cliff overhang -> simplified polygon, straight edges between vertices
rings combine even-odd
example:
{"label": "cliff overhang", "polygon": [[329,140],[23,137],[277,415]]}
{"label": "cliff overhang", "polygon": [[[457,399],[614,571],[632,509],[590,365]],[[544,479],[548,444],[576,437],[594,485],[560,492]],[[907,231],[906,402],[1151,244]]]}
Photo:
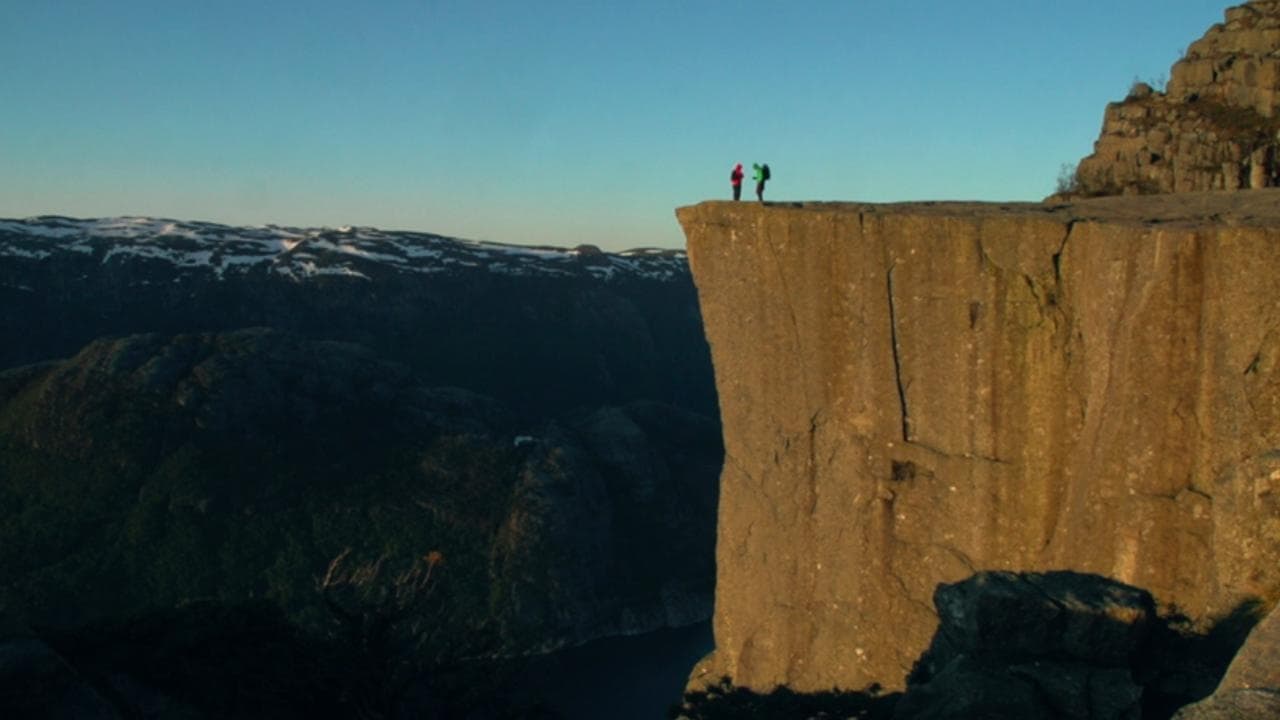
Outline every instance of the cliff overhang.
{"label": "cliff overhang", "polygon": [[908,204],[709,202],[679,209],[715,369],[726,445],[718,525],[715,652],[697,672],[711,681],[727,674],[739,685],[763,689],[785,684],[799,691],[880,685],[897,689],[938,626],[931,600],[935,587],[987,570],[1089,572],[1148,590],[1162,606],[1206,623],[1248,599],[1280,596],[1280,299],[1274,277],[1280,265],[1280,191],[1101,198],[1067,204],[914,203]]}

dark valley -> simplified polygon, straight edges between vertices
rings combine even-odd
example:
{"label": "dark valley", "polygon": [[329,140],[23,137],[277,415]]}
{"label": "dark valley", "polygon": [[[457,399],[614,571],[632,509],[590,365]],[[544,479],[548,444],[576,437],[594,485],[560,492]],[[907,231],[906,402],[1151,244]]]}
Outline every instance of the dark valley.
{"label": "dark valley", "polygon": [[[710,617],[717,489],[722,449],[708,350],[684,253],[521,248],[362,228],[318,231],[129,219],[91,221],[39,218],[0,222],[0,505],[0,595],[12,650],[32,667],[57,656],[106,707],[135,709],[164,704],[240,717],[263,698],[231,699],[213,688],[240,685],[235,658],[261,640],[277,651],[335,660],[289,672],[277,664],[252,679],[278,690],[277,714],[319,681],[342,711],[396,701],[437,708],[475,703],[454,696],[518,681],[515,659],[604,637],[692,625]],[[240,630],[238,650],[218,661],[180,643]],[[384,667],[378,679],[322,680],[352,662]],[[462,678],[424,698],[423,679],[444,666]],[[404,603],[396,579],[425,567],[431,577]]]}

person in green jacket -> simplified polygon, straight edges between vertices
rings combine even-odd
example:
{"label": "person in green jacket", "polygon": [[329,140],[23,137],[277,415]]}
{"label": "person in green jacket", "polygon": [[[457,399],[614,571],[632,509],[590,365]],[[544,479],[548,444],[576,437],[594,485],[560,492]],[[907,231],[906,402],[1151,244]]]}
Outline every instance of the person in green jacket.
{"label": "person in green jacket", "polygon": [[771,176],[768,164],[759,164],[753,163],[753,167],[754,173],[753,178],[756,182],[756,192],[758,200],[763,204],[763,195],[765,183]]}

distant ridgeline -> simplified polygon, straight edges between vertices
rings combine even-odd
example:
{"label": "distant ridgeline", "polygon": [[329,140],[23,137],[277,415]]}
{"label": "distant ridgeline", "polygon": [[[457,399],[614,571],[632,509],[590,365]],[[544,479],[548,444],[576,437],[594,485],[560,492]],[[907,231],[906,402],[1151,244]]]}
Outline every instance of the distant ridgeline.
{"label": "distant ridgeline", "polygon": [[1160,92],[1147,83],[1135,82],[1127,99],[1107,106],[1101,133],[1092,154],[1079,163],[1075,177],[1058,189],[1068,196],[1126,195],[1269,187],[1280,184],[1280,37],[1280,1],[1256,0],[1226,10],[1224,23],[1215,25],[1200,39],[1189,46],[1184,56],[1172,66],[1166,92]]}
{"label": "distant ridgeline", "polygon": [[326,229],[248,228],[136,218],[85,220],[47,217],[21,221],[0,220],[0,338],[0,368],[71,355],[96,337],[144,332],[177,333],[267,326],[307,337],[358,342],[412,368],[431,384],[459,386],[487,394],[536,417],[580,407],[647,399],[674,404],[710,416],[716,412],[714,389],[694,291],[683,251],[650,249],[611,254],[586,245],[570,250],[468,242],[434,235],[359,228]]}
{"label": "distant ridgeline", "polygon": [[704,619],[710,615],[717,480],[722,453],[709,353],[685,256],[680,251],[527,248],[371,229],[242,228],[136,218],[91,221],[46,217],[0,223],[0,609],[34,627],[64,627],[207,599],[228,603],[267,597],[306,625],[326,619],[315,584],[331,559],[351,547],[353,563],[387,557],[388,568],[438,551],[435,581],[448,600],[449,628],[436,643],[468,636],[467,652],[522,652]]}

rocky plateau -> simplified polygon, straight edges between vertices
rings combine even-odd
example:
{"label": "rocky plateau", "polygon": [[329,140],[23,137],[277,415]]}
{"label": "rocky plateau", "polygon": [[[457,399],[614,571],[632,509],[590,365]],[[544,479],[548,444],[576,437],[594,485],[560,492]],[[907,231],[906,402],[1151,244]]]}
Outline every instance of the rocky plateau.
{"label": "rocky plateau", "polygon": [[1280,307],[1273,276],[1280,263],[1280,193],[1263,191],[1104,198],[1065,204],[918,203],[901,205],[710,202],[679,209],[715,366],[726,450],[719,510],[714,654],[695,673],[691,685],[727,676],[743,687],[760,689],[900,688],[939,627],[934,589],[986,571],[1090,573],[1149,593],[1161,613],[1178,613],[1204,629],[1249,603],[1274,604],[1280,597]]}

